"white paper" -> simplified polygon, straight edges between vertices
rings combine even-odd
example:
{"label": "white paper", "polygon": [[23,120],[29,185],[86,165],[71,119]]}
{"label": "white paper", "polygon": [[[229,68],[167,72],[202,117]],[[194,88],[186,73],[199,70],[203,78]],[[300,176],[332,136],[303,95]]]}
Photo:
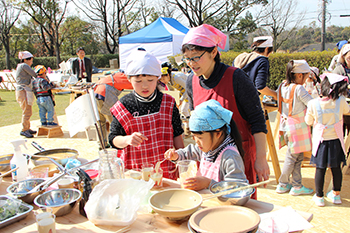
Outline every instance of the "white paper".
{"label": "white paper", "polygon": [[261,223],[265,218],[271,218],[271,217],[276,221],[274,222],[278,223],[278,221],[282,221],[287,224],[288,224],[289,228],[289,232],[300,231],[311,228],[314,226],[311,224],[299,214],[291,207],[289,206],[276,211],[262,214],[260,214],[261,219]]}
{"label": "white paper", "polygon": [[80,131],[84,130],[88,127],[96,123],[96,119],[94,113],[89,94],[84,94],[86,95],[83,95],[78,98],[68,106],[65,110],[69,129],[70,137],[72,137]]}

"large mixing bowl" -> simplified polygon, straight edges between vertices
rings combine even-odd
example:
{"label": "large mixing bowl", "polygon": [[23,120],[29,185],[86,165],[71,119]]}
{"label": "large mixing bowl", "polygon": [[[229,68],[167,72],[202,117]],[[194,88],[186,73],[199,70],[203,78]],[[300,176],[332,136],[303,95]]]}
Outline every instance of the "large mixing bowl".
{"label": "large mixing bowl", "polygon": [[194,191],[186,189],[170,189],[161,191],[151,196],[149,200],[149,203],[152,209],[157,213],[171,220],[179,220],[184,218],[190,215],[197,210],[200,206],[202,202],[202,196],[198,193]]}
{"label": "large mixing bowl", "polygon": [[39,207],[48,207],[52,208],[53,212],[57,217],[65,215],[71,212],[75,206],[80,200],[82,196],[82,192],[76,189],[56,189],[58,190],[54,190],[48,191],[42,194],[37,196],[34,200],[35,205]]}
{"label": "large mixing bowl", "polygon": [[[0,172],[5,172],[11,170],[10,167],[10,162],[13,156],[13,154],[3,154],[5,155],[0,155]],[[11,175],[10,173],[9,175]]]}
{"label": "large mixing bowl", "polygon": [[35,179],[29,179],[17,182],[11,185],[7,188],[7,192],[29,204],[33,203],[34,198],[36,198],[42,191],[30,192],[32,189],[41,183],[45,181],[45,179],[37,178]]}
{"label": "large mixing bowl", "polygon": [[[231,193],[232,194],[225,195],[218,197],[218,200],[224,203],[228,204],[241,205],[245,205],[248,201],[251,195],[255,192],[255,188],[249,188],[243,190]],[[219,193],[217,192],[227,191],[231,189],[247,186],[250,184],[242,182],[226,181],[222,181],[214,184],[210,187],[210,191],[214,194]]]}

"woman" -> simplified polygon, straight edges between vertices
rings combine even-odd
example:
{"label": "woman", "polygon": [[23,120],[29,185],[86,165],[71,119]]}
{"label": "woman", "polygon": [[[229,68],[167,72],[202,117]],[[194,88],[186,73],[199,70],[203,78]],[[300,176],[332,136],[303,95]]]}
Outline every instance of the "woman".
{"label": "woman", "polygon": [[22,51],[24,52],[19,52],[19,56],[20,62],[17,66],[15,75],[16,83],[17,83],[16,90],[16,99],[20,106],[22,110],[22,130],[19,134],[28,138],[32,138],[36,131],[30,129],[30,118],[32,114],[32,106],[34,102],[34,95],[32,91],[32,77],[37,77],[37,75],[31,67],[32,66],[34,57],[31,53],[27,51]]}
{"label": "woman", "polygon": [[[215,99],[224,107],[233,112],[233,117],[241,134],[243,141],[243,146],[245,153],[244,161],[245,167],[245,173],[250,183],[256,183],[256,174],[260,181],[269,179],[269,168],[266,159],[266,135],[267,131],[264,117],[257,91],[247,75],[241,70],[237,68],[228,66],[220,62],[220,56],[217,46],[224,48],[227,36],[217,29],[209,25],[204,24],[190,29],[183,40],[182,47],[182,51],[184,55],[183,61],[192,69],[193,73],[188,78],[186,84],[186,90],[188,97],[191,110],[201,103],[210,99]],[[255,194],[253,198],[257,198]]]}
{"label": "woman", "polygon": [[232,65],[235,67],[239,68],[246,72],[259,92],[263,95],[271,96],[275,99],[277,99],[277,95],[276,91],[272,90],[266,86],[268,77],[270,76],[269,69],[269,63],[268,59],[269,55],[273,52],[273,38],[270,36],[262,36],[258,37],[255,37],[251,46],[253,50],[251,53],[243,53],[237,56],[234,61]]}
{"label": "woman", "polygon": [[338,59],[338,63],[336,67],[332,72],[337,74],[350,77],[350,44],[345,44],[340,51],[340,55]]}
{"label": "woman", "polygon": [[[344,76],[347,76],[350,80],[350,44],[345,44],[341,49],[339,54],[337,66],[336,65],[335,69],[331,72],[337,74]],[[346,128],[349,133],[350,129],[350,116],[346,115],[344,115],[343,119],[344,123],[343,130],[345,134],[345,130]],[[348,96],[345,97],[347,97],[349,96],[349,92],[348,91]]]}

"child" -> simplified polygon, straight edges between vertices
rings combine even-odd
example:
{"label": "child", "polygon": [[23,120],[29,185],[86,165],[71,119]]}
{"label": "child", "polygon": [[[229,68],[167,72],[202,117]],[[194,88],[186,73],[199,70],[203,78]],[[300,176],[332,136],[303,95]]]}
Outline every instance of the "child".
{"label": "child", "polygon": [[46,68],[42,65],[37,65],[35,68],[35,72],[36,72],[38,76],[37,77],[32,83],[33,87],[33,91],[37,99],[37,104],[39,108],[39,114],[42,126],[57,126],[57,123],[54,122],[54,105],[53,97],[51,91],[51,90],[54,86],[47,77],[47,73]]}
{"label": "child", "polygon": [[[278,98],[279,108],[278,110],[281,115],[280,126],[280,148],[286,144],[288,148],[285,158],[283,169],[276,190],[277,193],[284,193],[288,192],[292,195],[312,194],[313,189],[307,188],[302,185],[301,166],[304,157],[303,152],[310,151],[311,149],[311,137],[309,125],[306,125],[304,118],[307,104],[312,98],[302,85],[309,76],[310,70],[308,63],[304,60],[292,60],[287,65],[286,80],[278,87]],[[290,183],[290,175],[292,175],[292,180]]]}
{"label": "child", "polygon": [[[137,49],[128,56],[125,72],[135,91],[123,97],[110,109],[113,116],[109,137],[109,141],[112,146],[118,149],[123,150],[121,156],[127,169],[140,168],[146,163],[150,163],[154,166],[158,161],[163,160],[165,151],[174,147],[177,149],[184,147],[182,136],[183,131],[179,112],[176,106],[174,98],[169,95],[161,93],[157,88],[157,81],[161,74],[161,67],[156,57],[141,49]],[[163,176],[167,178],[176,179],[175,173],[168,173],[175,169],[175,165],[168,160],[160,165],[163,170]]]}
{"label": "child", "polygon": [[231,180],[244,182],[248,182],[245,175],[244,170],[243,156],[244,154],[241,137],[235,123],[232,118],[233,113],[222,107],[218,101],[214,100],[209,100],[197,106],[191,115],[189,122],[189,126],[194,138],[196,145],[190,144],[186,148],[178,150],[170,149],[165,153],[165,158],[173,161],[190,159],[200,161],[200,166],[196,177],[187,178],[183,185],[186,189],[199,190],[209,188],[213,183],[225,180]]}
{"label": "child", "polygon": [[327,197],[335,204],[341,204],[340,192],[342,181],[342,177],[341,162],[345,163],[345,150],[343,134],[343,114],[348,113],[349,111],[349,107],[344,96],[347,92],[347,87],[348,77],[336,74],[329,73],[321,75],[321,91],[322,97],[314,99],[308,103],[305,119],[306,123],[313,126],[312,153],[311,163],[316,164],[315,182],[316,192],[313,198],[317,206],[324,206],[324,195],[323,191],[325,174],[327,167],[331,168],[333,179],[333,190],[327,193]]}

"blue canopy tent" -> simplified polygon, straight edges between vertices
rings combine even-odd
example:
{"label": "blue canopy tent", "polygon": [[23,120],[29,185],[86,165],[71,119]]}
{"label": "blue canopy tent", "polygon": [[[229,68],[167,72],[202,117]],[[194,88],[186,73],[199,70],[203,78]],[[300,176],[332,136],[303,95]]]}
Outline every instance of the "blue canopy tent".
{"label": "blue canopy tent", "polygon": [[190,30],[175,19],[171,18],[166,18],[160,17],[155,21],[151,24],[135,32],[119,38],[119,46],[120,68],[125,70],[126,59],[132,50],[142,47],[143,48],[154,55],[162,62],[168,61],[168,56],[173,56],[177,54],[181,53],[181,45],[185,34]]}

